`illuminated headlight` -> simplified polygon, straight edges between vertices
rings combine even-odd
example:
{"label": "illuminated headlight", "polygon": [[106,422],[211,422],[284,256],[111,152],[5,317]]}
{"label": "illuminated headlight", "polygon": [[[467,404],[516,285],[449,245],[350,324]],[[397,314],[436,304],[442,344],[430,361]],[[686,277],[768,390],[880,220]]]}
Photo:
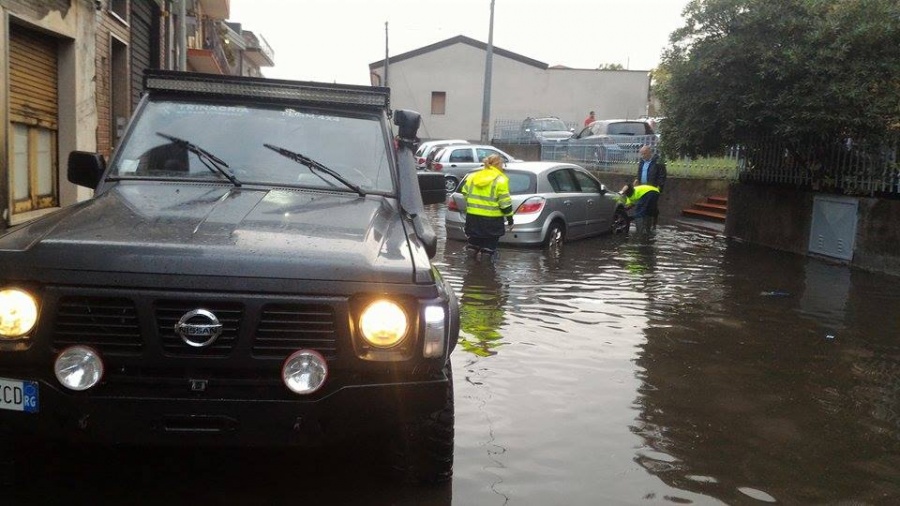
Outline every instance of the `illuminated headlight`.
{"label": "illuminated headlight", "polygon": [[0,339],[7,338],[18,338],[25,337],[34,327],[37,321],[38,308],[36,300],[28,293],[19,289],[9,288],[0,290]]}
{"label": "illuminated headlight", "polygon": [[427,358],[435,358],[443,356],[444,352],[444,343],[446,315],[444,308],[440,306],[426,306],[424,314],[425,323],[424,336],[424,344],[423,355]]}
{"label": "illuminated headlight", "polygon": [[391,348],[399,344],[407,335],[409,328],[407,315],[400,306],[391,301],[381,300],[368,305],[360,316],[359,325],[361,334],[368,343],[377,348]]}
{"label": "illuminated headlight", "polygon": [[292,391],[299,394],[310,394],[319,389],[325,382],[328,370],[325,358],[316,351],[308,350],[299,350],[288,357],[282,368],[282,379],[286,386]]}
{"label": "illuminated headlight", "polygon": [[64,349],[57,357],[54,363],[54,371],[57,379],[66,388],[77,391],[84,391],[98,384],[104,374],[104,367],[101,357],[95,350],[86,346],[76,345]]}

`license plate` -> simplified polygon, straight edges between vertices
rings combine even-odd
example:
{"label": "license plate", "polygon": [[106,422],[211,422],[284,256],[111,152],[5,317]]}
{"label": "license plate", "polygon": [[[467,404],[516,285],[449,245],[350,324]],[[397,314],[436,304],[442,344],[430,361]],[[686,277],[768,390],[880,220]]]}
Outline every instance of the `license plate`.
{"label": "license plate", "polygon": [[0,378],[0,409],[32,413],[39,412],[39,390],[37,382],[3,378]]}

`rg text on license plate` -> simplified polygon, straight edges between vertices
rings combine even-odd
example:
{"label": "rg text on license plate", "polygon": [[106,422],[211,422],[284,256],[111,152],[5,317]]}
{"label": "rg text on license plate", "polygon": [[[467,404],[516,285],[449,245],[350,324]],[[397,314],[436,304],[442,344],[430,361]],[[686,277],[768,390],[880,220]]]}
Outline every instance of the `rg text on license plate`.
{"label": "rg text on license plate", "polygon": [[39,390],[37,382],[4,378],[0,378],[0,409],[7,410],[34,413],[38,412],[39,408]]}

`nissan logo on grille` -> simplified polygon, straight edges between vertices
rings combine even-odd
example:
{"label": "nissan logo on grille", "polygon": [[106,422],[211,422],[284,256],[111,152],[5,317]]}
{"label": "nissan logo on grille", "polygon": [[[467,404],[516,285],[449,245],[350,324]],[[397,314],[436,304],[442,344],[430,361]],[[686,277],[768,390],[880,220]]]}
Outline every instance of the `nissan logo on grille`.
{"label": "nissan logo on grille", "polygon": [[184,314],[174,326],[175,333],[189,346],[199,348],[211,345],[221,335],[223,327],[215,315],[210,311],[203,309],[197,309]]}

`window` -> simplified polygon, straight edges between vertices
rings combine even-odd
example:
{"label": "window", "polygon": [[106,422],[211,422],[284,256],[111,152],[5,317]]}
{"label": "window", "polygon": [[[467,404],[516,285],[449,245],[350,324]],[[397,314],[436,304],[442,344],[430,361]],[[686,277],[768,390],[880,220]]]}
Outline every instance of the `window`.
{"label": "window", "polygon": [[481,148],[476,148],[476,161],[483,162],[486,157],[493,155],[497,155],[501,157],[506,163],[510,160],[505,156],[497,151],[489,149]]}
{"label": "window", "polygon": [[452,151],[450,155],[448,161],[451,163],[458,162],[475,162],[472,152],[471,148],[466,148],[462,149],[456,149]]}
{"label": "window", "polygon": [[569,170],[558,170],[548,175],[548,179],[555,192],[560,193],[570,193],[578,191],[576,184]]}
{"label": "window", "polygon": [[431,107],[431,115],[444,115],[446,110],[446,92],[432,92]]}
{"label": "window", "polygon": [[511,195],[518,195],[535,193],[535,178],[532,174],[513,172],[506,172],[509,179],[509,189]]}
{"label": "window", "polygon": [[11,190],[13,201],[13,213],[19,213],[58,206],[56,169],[57,165],[56,132],[50,129],[17,123],[12,123],[11,169]]}
{"label": "window", "polygon": [[128,17],[128,0],[109,0],[109,11],[115,15],[123,21],[127,23]]}
{"label": "window", "polygon": [[574,171],[574,175],[577,180],[580,187],[582,193],[601,193],[601,188],[599,183],[588,175],[578,171]]}

